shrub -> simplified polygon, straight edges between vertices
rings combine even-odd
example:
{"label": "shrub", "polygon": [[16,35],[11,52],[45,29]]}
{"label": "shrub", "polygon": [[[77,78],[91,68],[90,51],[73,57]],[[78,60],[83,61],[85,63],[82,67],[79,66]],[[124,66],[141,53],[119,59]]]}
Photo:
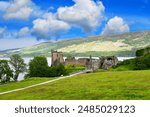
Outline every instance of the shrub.
{"label": "shrub", "polygon": [[139,57],[149,54],[150,54],[150,47],[146,47],[148,48],[137,50],[136,52],[136,56]]}
{"label": "shrub", "polygon": [[67,73],[65,68],[63,64],[59,64],[61,65],[50,67],[48,70],[47,76],[48,75],[50,77],[57,77],[63,75],[67,75],[69,73]]}
{"label": "shrub", "polygon": [[134,65],[134,70],[143,70],[150,69],[150,54],[148,55],[146,55],[142,57],[138,58],[137,57],[133,63]]}
{"label": "shrub", "polygon": [[29,73],[25,76],[28,77],[57,77],[63,75],[67,75],[66,70],[63,64],[61,64],[57,66],[55,66],[49,67],[48,64],[46,57],[40,56],[36,56],[38,57],[34,57],[34,59],[29,62]]}
{"label": "shrub", "polygon": [[47,75],[48,63],[46,57],[42,56],[36,56],[38,57],[34,57],[34,59],[29,62],[29,75],[27,76],[32,77],[46,77]]}
{"label": "shrub", "polygon": [[69,64],[65,66],[66,70],[68,74],[77,72],[83,70],[85,70],[86,67],[85,66],[77,65]]}
{"label": "shrub", "polygon": [[115,66],[114,68],[118,68],[123,66],[128,68],[132,70],[143,70],[150,69],[150,54],[147,55],[133,59],[127,60],[124,61]]}

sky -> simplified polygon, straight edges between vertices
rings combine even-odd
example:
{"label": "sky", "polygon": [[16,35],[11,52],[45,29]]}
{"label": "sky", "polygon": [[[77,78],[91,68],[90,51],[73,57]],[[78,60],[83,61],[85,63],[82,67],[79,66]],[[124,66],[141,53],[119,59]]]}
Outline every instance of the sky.
{"label": "sky", "polygon": [[57,41],[65,39],[83,38],[84,37],[99,35],[112,35],[121,34],[129,32],[135,32],[139,31],[150,30],[150,0],[0,0],[0,50],[26,47],[41,43],[47,41]]}

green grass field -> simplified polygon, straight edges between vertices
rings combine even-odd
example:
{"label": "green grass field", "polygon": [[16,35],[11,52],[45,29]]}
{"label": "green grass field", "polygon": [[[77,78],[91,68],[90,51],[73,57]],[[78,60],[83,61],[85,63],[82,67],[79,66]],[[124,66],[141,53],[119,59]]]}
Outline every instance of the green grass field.
{"label": "green grass field", "polygon": [[0,92],[3,92],[16,89],[21,88],[22,88],[32,85],[36,84],[50,80],[55,79],[53,78],[29,78],[31,79],[27,79],[22,81],[16,82],[12,82],[4,84],[0,84]]}
{"label": "green grass field", "polygon": [[3,100],[55,100],[105,100],[129,100],[133,99],[138,100],[150,100],[150,70],[141,71],[116,71],[100,72],[88,74],[84,74],[65,79],[39,86],[29,89],[12,93],[3,95],[0,95],[0,99]]}

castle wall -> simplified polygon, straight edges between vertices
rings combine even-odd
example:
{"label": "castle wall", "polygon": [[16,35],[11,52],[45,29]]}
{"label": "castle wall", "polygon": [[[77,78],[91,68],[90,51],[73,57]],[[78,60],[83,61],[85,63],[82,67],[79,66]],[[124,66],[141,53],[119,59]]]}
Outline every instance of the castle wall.
{"label": "castle wall", "polygon": [[65,62],[66,65],[70,64],[75,65],[88,66],[89,64],[89,62],[90,60],[86,58],[79,58],[81,59],[76,60],[78,59],[66,59]]}
{"label": "castle wall", "polygon": [[62,52],[52,51],[52,66],[56,66],[60,64],[61,62],[61,64],[70,65],[68,64],[73,65],[79,65],[87,67],[94,70],[95,72],[95,70],[100,68],[104,69],[108,69],[112,67],[113,66],[118,64],[118,60],[117,57],[113,56],[101,57],[98,59],[92,59],[92,57],[88,58],[83,58],[75,59],[74,57],[72,58],[68,58],[64,60],[63,54]]}
{"label": "castle wall", "polygon": [[113,56],[109,56],[107,57],[101,57],[100,60],[100,68],[104,69],[108,69],[112,67],[113,66],[117,65],[118,64],[118,60],[117,57]]}
{"label": "castle wall", "polygon": [[65,61],[65,65],[77,65],[78,63],[79,62],[75,59],[66,59]]}
{"label": "castle wall", "polygon": [[78,61],[78,65],[87,66],[89,65],[90,59],[86,58],[81,58],[76,61]]}

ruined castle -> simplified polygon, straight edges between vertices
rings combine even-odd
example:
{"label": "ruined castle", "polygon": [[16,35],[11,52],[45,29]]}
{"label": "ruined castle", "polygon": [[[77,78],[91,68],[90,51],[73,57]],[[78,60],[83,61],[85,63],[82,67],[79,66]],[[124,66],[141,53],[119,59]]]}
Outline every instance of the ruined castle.
{"label": "ruined castle", "polygon": [[53,51],[52,49],[51,54],[52,62],[52,66],[56,66],[60,64],[70,65],[68,64],[75,65],[79,65],[84,66],[90,69],[96,70],[100,68],[103,69],[107,70],[108,69],[112,67],[113,66],[118,64],[118,60],[117,57],[113,56],[99,57],[99,59],[94,59],[90,56],[89,58],[81,58],[77,59],[74,57],[72,57],[64,59],[63,53],[61,52]]}
{"label": "ruined castle", "polygon": [[60,64],[64,64],[65,63],[63,53],[62,52],[58,52],[53,50],[51,50],[51,64],[52,66],[56,66]]}

